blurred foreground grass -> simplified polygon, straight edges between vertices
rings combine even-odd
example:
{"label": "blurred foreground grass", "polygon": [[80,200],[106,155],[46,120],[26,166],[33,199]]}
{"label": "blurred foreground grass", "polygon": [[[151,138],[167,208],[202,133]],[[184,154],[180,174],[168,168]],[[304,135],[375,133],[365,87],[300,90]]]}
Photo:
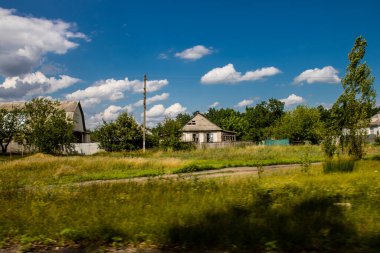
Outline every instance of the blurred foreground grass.
{"label": "blurred foreground grass", "polygon": [[[3,247],[14,243],[22,245],[24,251],[32,249],[38,245],[110,245],[116,247],[124,245],[145,245],[167,249],[174,248],[180,251],[192,250],[219,249],[235,252],[380,252],[380,161],[371,160],[357,162],[353,173],[334,173],[324,174],[321,166],[312,166],[306,173],[299,169],[283,171],[261,177],[237,177],[201,180],[197,177],[191,180],[175,179],[170,180],[158,179],[149,180],[144,183],[104,184],[87,186],[55,187],[47,189],[46,187],[19,188],[17,183],[12,183],[12,177],[0,187],[0,240]],[[182,160],[177,157],[165,166],[175,169]],[[111,166],[104,157],[94,157],[95,161],[103,166]],[[38,169],[39,163],[31,160],[29,169]],[[81,160],[83,169],[94,164],[86,160]],[[149,159],[141,161],[144,165],[158,166]],[[49,164],[57,166],[53,156]],[[68,158],[66,166],[70,166],[70,159],[84,159],[80,158]],[[14,180],[24,180],[22,173],[20,179],[15,175]],[[16,165],[13,171],[18,171]]]}

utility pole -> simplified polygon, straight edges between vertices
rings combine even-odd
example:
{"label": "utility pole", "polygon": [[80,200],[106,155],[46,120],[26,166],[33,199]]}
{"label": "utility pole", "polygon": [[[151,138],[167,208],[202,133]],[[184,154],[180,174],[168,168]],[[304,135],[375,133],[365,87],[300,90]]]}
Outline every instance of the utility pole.
{"label": "utility pole", "polygon": [[145,147],[146,135],[146,87],[147,77],[148,76],[144,75],[144,96],[143,105],[144,109],[143,118],[143,153],[145,153],[145,149],[146,149]]}

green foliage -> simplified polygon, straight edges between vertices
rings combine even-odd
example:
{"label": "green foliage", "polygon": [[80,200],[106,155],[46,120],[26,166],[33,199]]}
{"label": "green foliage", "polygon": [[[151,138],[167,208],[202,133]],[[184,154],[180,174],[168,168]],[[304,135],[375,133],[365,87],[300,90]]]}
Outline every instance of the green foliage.
{"label": "green foliage", "polygon": [[379,136],[375,138],[375,143],[376,145],[380,145],[380,136]]}
{"label": "green foliage", "polygon": [[185,165],[185,166],[179,169],[174,171],[173,173],[176,174],[185,173],[189,173],[203,171],[212,169],[216,169],[214,167],[209,165],[205,165],[189,164],[190,165]]}
{"label": "green foliage", "polygon": [[74,140],[73,131],[73,122],[68,119],[64,110],[59,108],[59,101],[52,101],[48,99],[41,98],[37,98],[25,104],[25,120],[24,137],[29,145],[31,145],[36,148],[39,152],[48,153],[61,153],[64,148],[70,148],[71,144]]}
{"label": "green foliage", "polygon": [[21,134],[24,126],[24,114],[22,110],[17,108],[13,108],[12,110],[8,111],[4,109],[0,109],[0,144],[2,151],[2,153],[6,153],[9,144],[17,135]]}
{"label": "green foliage", "polygon": [[343,92],[335,103],[332,109],[336,128],[341,136],[341,143],[342,151],[358,159],[362,158],[363,154],[363,142],[364,134],[362,133],[362,129],[368,126],[370,119],[373,115],[375,104],[376,93],[373,87],[374,79],[368,66],[363,60],[365,54],[367,43],[360,35],[355,41],[354,46],[351,50],[348,56],[349,64],[346,70],[346,74],[342,81]]}
{"label": "green foliage", "polygon": [[311,168],[311,161],[310,159],[308,150],[306,150],[306,152],[302,155],[301,162],[301,171],[305,173],[309,173]]}
{"label": "green foliage", "polygon": [[223,108],[219,109],[213,108],[209,108],[208,112],[205,115],[205,117],[223,129],[223,130],[227,130],[236,132],[236,136],[237,140],[241,140],[244,133],[248,126],[247,122],[241,113],[231,108]]}
{"label": "green foliage", "polygon": [[308,141],[313,144],[317,144],[321,141],[321,137],[323,126],[320,120],[320,116],[319,112],[317,108],[313,108],[306,106],[301,105],[297,107],[292,111],[285,113],[283,117],[278,121],[277,121],[272,130],[273,132],[273,136],[279,139],[283,139],[288,138],[293,143],[302,143]]}
{"label": "green foliage", "polygon": [[137,123],[133,117],[126,112],[122,113],[116,120],[117,121],[108,123],[104,121],[102,125],[97,128],[94,133],[95,138],[100,142],[100,147],[106,150],[111,152],[115,151],[130,150],[134,150],[142,148],[142,130]]}
{"label": "green foliage", "polygon": [[158,139],[159,147],[164,150],[183,150],[190,149],[194,148],[192,144],[190,143],[183,143],[181,140],[182,135],[181,128],[183,127],[182,122],[181,120],[177,120],[169,118],[166,118],[163,122],[158,124],[152,131],[153,133],[156,137]]}
{"label": "green foliage", "polygon": [[244,116],[248,124],[245,130],[243,139],[248,140],[256,141],[256,142],[270,138],[272,136],[271,127],[283,116],[284,112],[284,103],[278,100],[272,98],[267,101],[262,102],[253,107],[247,107]]}
{"label": "green foliage", "polygon": [[284,103],[278,100],[272,98],[267,101],[262,102],[253,107],[246,107],[244,114],[231,108],[225,108],[217,109],[211,107],[205,115],[207,118],[225,130],[233,131],[237,133],[237,140],[255,141],[257,142],[269,138],[271,135],[271,127],[275,122],[281,118],[284,112]]}
{"label": "green foliage", "polygon": [[333,159],[326,159],[323,164],[323,169],[325,173],[342,172],[351,172],[354,170],[355,164],[355,160],[351,158],[341,157]]}
{"label": "green foliage", "polygon": [[178,121],[181,126],[182,127],[186,125],[192,118],[193,117],[186,113],[181,113],[177,115],[175,119],[176,119],[177,123]]}

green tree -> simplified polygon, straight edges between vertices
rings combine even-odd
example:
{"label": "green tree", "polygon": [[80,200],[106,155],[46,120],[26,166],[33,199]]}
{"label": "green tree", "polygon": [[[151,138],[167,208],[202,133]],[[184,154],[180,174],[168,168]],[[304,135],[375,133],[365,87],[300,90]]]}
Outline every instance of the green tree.
{"label": "green tree", "polygon": [[243,117],[246,119],[248,125],[246,128],[243,139],[247,140],[260,141],[268,138],[272,135],[270,130],[272,125],[281,118],[284,113],[284,103],[278,100],[272,98],[267,101],[262,102],[253,107],[247,107]]}
{"label": "green tree", "polygon": [[186,113],[181,113],[177,115],[176,118],[176,122],[177,120],[182,127],[186,125],[192,118],[193,117]]}
{"label": "green tree", "polygon": [[206,114],[205,115],[210,121],[214,123],[220,127],[224,130],[227,130],[236,132],[236,136],[238,140],[241,140],[248,126],[246,121],[242,114],[240,112],[230,108],[224,108],[218,109],[214,108],[210,108]]}
{"label": "green tree", "polygon": [[353,47],[348,55],[349,63],[345,76],[342,80],[343,93],[342,93],[333,106],[334,130],[340,135],[341,147],[343,152],[358,159],[362,158],[364,152],[363,150],[364,136],[363,129],[367,127],[372,116],[375,111],[375,101],[376,93],[373,87],[374,78],[369,67],[363,60],[366,50],[367,43],[365,39],[360,36],[356,39]]}
{"label": "green tree", "polygon": [[100,143],[100,147],[106,150],[111,152],[113,151],[132,150],[140,149],[142,146],[142,130],[133,117],[126,112],[119,115],[115,122],[106,123],[104,120],[102,125],[97,128],[94,133],[95,137]]}
{"label": "green tree", "polygon": [[24,121],[23,112],[22,110],[17,108],[13,108],[13,109],[9,111],[4,109],[0,109],[0,144],[2,151],[2,153],[6,153],[9,145],[16,135],[21,133],[24,125]]}
{"label": "green tree", "polygon": [[48,153],[61,153],[65,148],[69,148],[74,140],[73,129],[73,122],[68,119],[64,110],[59,108],[60,104],[59,101],[54,101],[42,98],[37,98],[25,104],[25,128],[24,133],[27,143],[35,147],[39,152]]}
{"label": "green tree", "polygon": [[158,124],[153,130],[153,134],[156,136],[159,141],[159,147],[166,150],[178,150],[187,148],[186,144],[181,142],[181,138],[182,134],[181,129],[183,127],[180,120],[171,119],[169,118],[165,118],[163,122]]}
{"label": "green tree", "polygon": [[320,115],[318,109],[301,105],[296,107],[293,111],[286,112],[282,118],[278,121],[276,123],[273,128],[273,133],[274,137],[279,138],[289,138],[291,142],[296,143],[307,141],[311,142],[312,144],[316,144],[320,142],[322,137],[322,133],[323,125],[320,119]]}

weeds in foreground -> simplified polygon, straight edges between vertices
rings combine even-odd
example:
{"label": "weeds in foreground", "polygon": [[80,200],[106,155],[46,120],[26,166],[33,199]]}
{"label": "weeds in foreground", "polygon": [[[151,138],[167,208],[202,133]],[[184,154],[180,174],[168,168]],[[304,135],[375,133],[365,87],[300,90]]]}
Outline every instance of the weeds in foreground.
{"label": "weeds in foreground", "polygon": [[337,157],[339,158],[326,159],[323,164],[323,170],[325,173],[344,172],[352,172],[354,169],[355,165],[355,161],[353,158],[349,157]]}
{"label": "weeds in foreground", "polygon": [[[222,249],[238,252],[250,251],[261,252],[379,252],[380,216],[380,174],[373,169],[380,165],[379,161],[359,161],[354,173],[336,173],[324,174],[321,167],[311,166],[309,175],[295,171],[265,176],[259,180],[255,177],[206,180],[182,180],[149,180],[145,183],[106,184],[83,187],[55,187],[50,189],[37,187],[20,190],[9,185],[6,191],[0,193],[0,241],[7,243],[16,242],[29,249],[41,244],[54,245],[89,244],[108,245],[134,245],[142,243],[164,247],[177,247],[182,250]],[[349,208],[336,203],[351,203]]]}

